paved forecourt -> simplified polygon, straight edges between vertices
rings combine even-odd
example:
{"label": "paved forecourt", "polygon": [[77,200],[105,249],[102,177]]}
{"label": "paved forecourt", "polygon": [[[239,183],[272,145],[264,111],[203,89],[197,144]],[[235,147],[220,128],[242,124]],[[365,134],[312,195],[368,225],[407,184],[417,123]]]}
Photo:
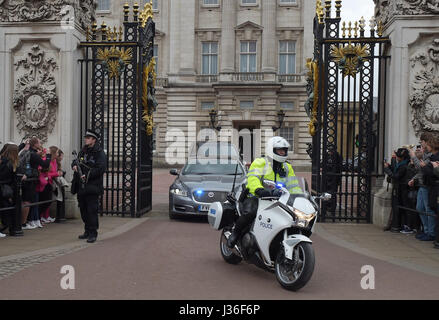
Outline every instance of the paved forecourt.
{"label": "paved forecourt", "polygon": [[[169,185],[173,179],[164,171],[155,173],[154,211],[139,224],[122,233],[106,238],[100,238],[98,242],[51,258],[0,280],[0,299],[198,299],[377,299],[436,299],[439,295],[439,278],[433,274],[407,267],[384,261],[379,257],[368,255],[373,248],[361,252],[361,246],[347,248],[343,238],[336,235],[344,231],[339,229],[333,232],[330,225],[320,225],[320,233],[312,236],[316,259],[315,271],[308,285],[298,292],[289,292],[281,288],[272,274],[245,263],[235,266],[224,262],[219,251],[219,233],[208,226],[205,219],[169,220],[167,216],[167,194]],[[75,290],[65,290],[61,288],[62,277],[61,268],[67,265],[73,266],[75,273]],[[364,266],[373,266],[375,278],[375,290],[364,290],[361,285],[364,276],[361,272]],[[364,239],[353,239],[351,245],[359,245]],[[389,241],[390,246],[399,246],[398,242]],[[370,232],[358,232],[360,238],[361,234],[370,236]],[[346,230],[353,230],[351,226],[345,225]],[[392,237],[390,233],[383,233],[387,237]]]}

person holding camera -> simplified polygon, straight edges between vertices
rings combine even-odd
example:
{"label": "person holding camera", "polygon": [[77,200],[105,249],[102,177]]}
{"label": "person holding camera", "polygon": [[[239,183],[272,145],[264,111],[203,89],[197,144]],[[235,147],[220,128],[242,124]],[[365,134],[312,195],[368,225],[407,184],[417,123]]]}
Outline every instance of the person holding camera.
{"label": "person holding camera", "polygon": [[[412,151],[410,155],[413,162],[417,170],[415,177],[409,181],[409,187],[415,186],[419,186],[417,197],[416,210],[421,213],[426,213],[430,215],[434,215],[434,210],[432,210],[429,201],[429,194],[428,187],[424,180],[424,175],[421,169],[430,163],[430,158],[432,154],[427,147],[427,143],[431,138],[431,132],[423,132],[420,137],[420,146],[419,150],[422,152],[422,156],[418,158],[416,151]],[[429,216],[424,214],[420,214],[419,216],[422,222],[423,232],[416,235],[416,239],[423,241],[429,241],[432,237],[430,228],[431,226],[431,221],[429,224]]]}
{"label": "person holding camera", "polygon": [[85,143],[76,160],[72,164],[72,168],[74,172],[74,178],[72,184],[72,193],[77,194],[78,202],[85,230],[83,234],[79,236],[79,239],[87,239],[87,243],[94,243],[97,239],[97,231],[99,227],[98,218],[99,197],[103,194],[103,176],[107,167],[107,159],[105,153],[102,148],[97,142],[99,135],[95,132],[88,129],[84,137]]}
{"label": "person holding camera", "polygon": [[[46,154],[46,159],[42,160],[43,150],[40,139],[33,137],[26,142],[25,147],[20,146],[19,149],[22,148],[19,154],[19,167],[18,172],[24,175],[24,181],[22,189],[22,194],[23,204],[27,205],[37,202],[37,193],[36,188],[39,177],[39,166],[43,169],[48,169],[51,162],[51,154]],[[30,207],[24,207],[22,211],[22,229],[33,229],[37,227],[32,224],[27,223]]]}
{"label": "person holding camera", "polygon": [[407,226],[407,215],[405,210],[399,208],[399,206],[409,207],[407,196],[408,194],[408,182],[407,175],[408,165],[410,158],[409,151],[405,148],[399,148],[391,157],[395,159],[390,165],[388,162],[384,161],[384,171],[391,180],[393,186],[392,191],[392,205],[391,232],[399,233],[401,229],[406,233],[410,233],[414,232]]}

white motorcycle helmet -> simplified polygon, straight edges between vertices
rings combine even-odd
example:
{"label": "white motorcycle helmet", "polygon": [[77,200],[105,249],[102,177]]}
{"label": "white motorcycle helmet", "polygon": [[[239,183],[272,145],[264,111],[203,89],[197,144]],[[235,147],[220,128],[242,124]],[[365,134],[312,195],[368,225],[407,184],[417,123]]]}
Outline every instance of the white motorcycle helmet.
{"label": "white motorcycle helmet", "polygon": [[[290,147],[290,145],[287,140],[279,136],[278,136],[271,138],[268,142],[267,154],[269,158],[271,158],[276,161],[282,163],[286,162],[288,155],[288,150]],[[276,153],[276,149],[283,149],[285,150],[285,154],[286,155],[282,156]]]}

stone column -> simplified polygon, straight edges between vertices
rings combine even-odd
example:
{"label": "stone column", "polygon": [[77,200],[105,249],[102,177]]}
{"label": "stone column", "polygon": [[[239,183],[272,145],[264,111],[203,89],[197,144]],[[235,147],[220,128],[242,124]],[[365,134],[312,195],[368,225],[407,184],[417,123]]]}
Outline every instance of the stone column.
{"label": "stone column", "polygon": [[236,51],[235,40],[235,29],[237,21],[236,10],[237,0],[223,0],[222,5],[222,22],[221,45],[221,73],[234,72],[235,70],[235,55]]}
{"label": "stone column", "polygon": [[[72,174],[70,167],[72,150],[77,148],[83,141],[79,141],[80,71],[78,59],[82,58],[82,50],[79,46],[80,41],[85,40],[85,28],[90,27],[95,18],[94,0],[65,0],[49,1],[37,0],[33,1],[17,0],[13,1],[0,1],[0,66],[2,71],[0,75],[0,107],[1,121],[0,142],[11,141],[19,143],[23,137],[37,135],[43,142],[45,146],[59,146],[63,151],[65,156],[63,166],[67,172],[67,180],[71,180]],[[79,211],[75,200],[67,189],[66,217],[79,217]]]}
{"label": "stone column", "polygon": [[184,10],[180,10],[180,16],[181,14],[180,23],[180,46],[181,50],[180,57],[180,67],[179,71],[180,75],[195,75],[195,68],[194,64],[195,60],[194,56],[195,52],[195,9],[195,0],[184,0]]}
{"label": "stone column", "polygon": [[170,65],[169,74],[170,78],[169,81],[172,82],[172,78],[178,74],[180,67],[180,47],[181,49],[180,40],[180,5],[181,1],[170,1],[170,11],[169,20],[170,28],[169,26],[170,48]]}
{"label": "stone column", "polygon": [[262,25],[264,28],[262,35],[262,72],[275,72],[276,70],[275,59],[277,51],[276,30],[276,12],[277,0],[263,0],[262,3]]}

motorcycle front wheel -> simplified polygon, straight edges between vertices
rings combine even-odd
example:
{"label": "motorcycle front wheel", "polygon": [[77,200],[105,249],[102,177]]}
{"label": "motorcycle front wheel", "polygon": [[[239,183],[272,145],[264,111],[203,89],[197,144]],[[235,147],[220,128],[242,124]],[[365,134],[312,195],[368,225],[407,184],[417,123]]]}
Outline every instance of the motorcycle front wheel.
{"label": "motorcycle front wheel", "polygon": [[223,229],[221,233],[220,246],[221,255],[226,262],[230,264],[239,264],[242,260],[242,258],[234,253],[232,249],[230,249],[227,245],[227,239],[224,233],[228,231],[224,229]]}
{"label": "motorcycle front wheel", "polygon": [[276,278],[283,288],[293,291],[297,291],[307,284],[313,274],[315,262],[315,258],[314,251],[310,243],[301,242],[294,248],[292,260],[286,258],[284,252],[283,248],[280,249],[277,256],[275,264],[275,270]]}

